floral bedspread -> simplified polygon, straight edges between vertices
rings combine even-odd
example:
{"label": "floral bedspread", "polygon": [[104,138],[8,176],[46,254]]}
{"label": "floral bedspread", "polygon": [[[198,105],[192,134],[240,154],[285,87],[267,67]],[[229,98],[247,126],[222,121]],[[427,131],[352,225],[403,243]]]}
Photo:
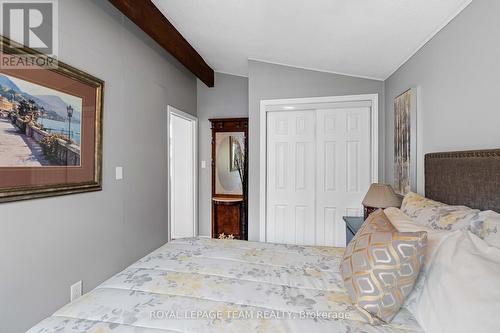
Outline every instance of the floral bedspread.
{"label": "floral bedspread", "polygon": [[312,332],[346,333],[357,332],[422,332],[417,323],[408,311],[403,308],[390,325],[372,326],[363,320],[350,303],[339,274],[339,265],[344,249],[340,248],[285,245],[228,240],[197,238],[176,240],[166,244],[108,280],[92,291],[67,305],[28,331],[30,333],[54,333],[73,332],[106,333],[225,332],[273,332]]}

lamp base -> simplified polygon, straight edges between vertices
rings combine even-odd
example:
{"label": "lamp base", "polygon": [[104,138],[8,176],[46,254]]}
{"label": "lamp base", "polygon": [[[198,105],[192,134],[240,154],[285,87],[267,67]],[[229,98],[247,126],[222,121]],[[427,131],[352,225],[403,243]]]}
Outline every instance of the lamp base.
{"label": "lamp base", "polygon": [[364,206],[364,220],[366,220],[369,216],[372,213],[378,210],[378,208],[366,206]]}

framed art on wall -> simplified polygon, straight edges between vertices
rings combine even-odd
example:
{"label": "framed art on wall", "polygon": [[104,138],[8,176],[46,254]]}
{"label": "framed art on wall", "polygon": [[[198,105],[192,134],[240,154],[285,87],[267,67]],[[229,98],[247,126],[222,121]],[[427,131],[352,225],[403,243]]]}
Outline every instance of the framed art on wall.
{"label": "framed art on wall", "polygon": [[239,160],[241,165],[242,155],[243,151],[241,142],[242,138],[241,136],[231,136],[233,135],[229,136],[229,143],[230,151],[229,155],[230,163],[230,171],[232,172],[237,171],[241,168],[238,164]]}
{"label": "framed art on wall", "polygon": [[[34,66],[0,67],[0,202],[22,200],[43,197],[101,190],[102,140],[102,113],[103,81],[59,61],[55,68],[38,68]],[[32,57],[46,57],[33,50],[20,46],[12,47],[14,43],[4,37],[0,37],[2,63],[13,63],[24,54],[28,54]]]}
{"label": "framed art on wall", "polygon": [[394,105],[394,188],[395,192],[403,196],[412,191],[416,191],[417,166],[416,161],[417,151],[416,146],[417,142],[416,135],[416,107],[417,101],[416,96],[417,90],[412,88],[395,98]]}

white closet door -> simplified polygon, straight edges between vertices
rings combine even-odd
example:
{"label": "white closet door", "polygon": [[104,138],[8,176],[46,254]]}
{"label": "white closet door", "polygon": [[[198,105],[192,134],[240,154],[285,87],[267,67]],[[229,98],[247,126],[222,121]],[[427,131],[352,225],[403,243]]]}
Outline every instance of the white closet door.
{"label": "white closet door", "polygon": [[268,242],[295,244],[339,246],[345,246],[345,224],[342,217],[362,214],[361,202],[370,184],[371,178],[371,158],[370,107],[365,107],[342,108],[298,111],[284,111],[268,112],[267,121],[267,194],[266,217],[266,238]]}
{"label": "white closet door", "polygon": [[316,149],[317,153],[316,166],[317,175],[316,180],[316,245],[345,246],[345,223],[341,217],[346,216],[362,216],[361,202],[370,185],[371,179],[370,107],[362,108],[348,108],[324,110],[317,110],[317,132]]}
{"label": "white closet door", "polygon": [[266,233],[268,242],[295,244],[315,244],[315,238],[315,133],[315,112],[307,111],[287,111],[285,112],[272,112],[268,113],[267,134],[267,158],[268,162],[267,179],[267,186],[268,192]]}

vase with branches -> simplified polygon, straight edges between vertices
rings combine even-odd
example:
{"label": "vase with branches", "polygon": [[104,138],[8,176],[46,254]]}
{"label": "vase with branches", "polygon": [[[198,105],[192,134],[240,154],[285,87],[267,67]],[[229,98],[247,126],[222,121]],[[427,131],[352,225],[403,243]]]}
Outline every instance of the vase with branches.
{"label": "vase with branches", "polygon": [[247,199],[248,195],[247,186],[247,161],[245,151],[241,146],[241,142],[237,141],[239,143],[235,145],[234,159],[234,163],[238,172],[239,176],[242,186],[243,199],[242,204],[241,215],[240,222],[241,220],[240,229],[242,232],[241,239],[247,239],[247,234],[246,225],[247,227],[246,219]]}

